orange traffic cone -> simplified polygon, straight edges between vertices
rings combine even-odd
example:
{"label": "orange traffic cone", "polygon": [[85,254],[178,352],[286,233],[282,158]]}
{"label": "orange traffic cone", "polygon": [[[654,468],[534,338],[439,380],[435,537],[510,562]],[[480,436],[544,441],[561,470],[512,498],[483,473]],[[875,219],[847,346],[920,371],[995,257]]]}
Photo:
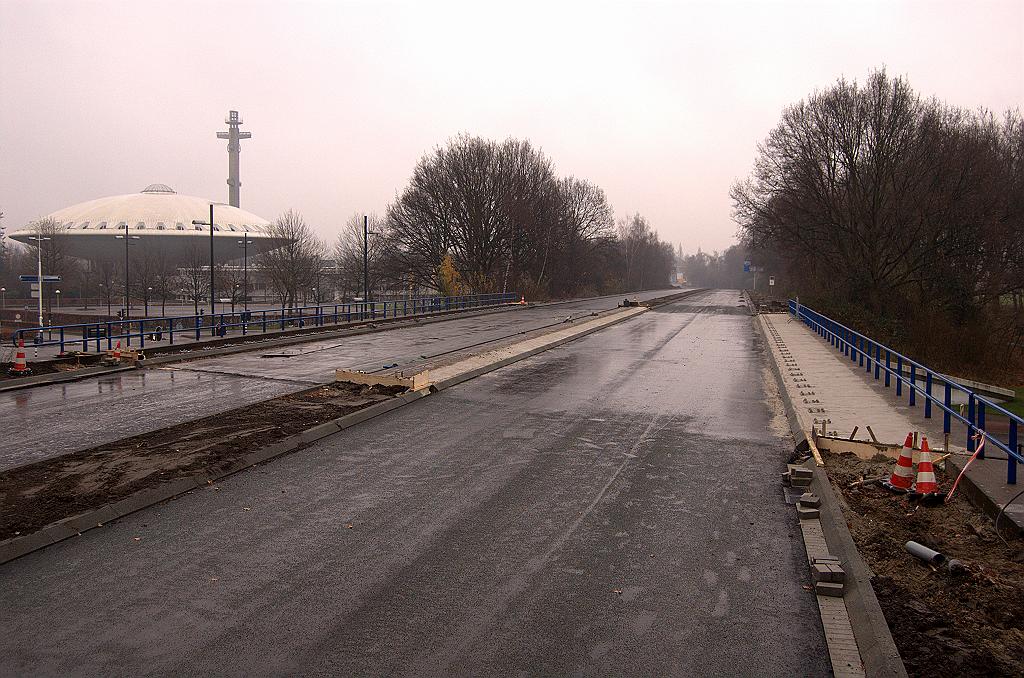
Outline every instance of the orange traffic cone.
{"label": "orange traffic cone", "polygon": [[24,350],[24,339],[19,339],[15,360],[12,366],[9,368],[8,373],[12,376],[27,376],[31,374],[31,369],[27,367],[25,351]]}
{"label": "orange traffic cone", "polygon": [[924,497],[934,496],[938,494],[938,488],[935,475],[930,451],[926,437],[922,437],[921,449],[919,456],[917,478],[914,494]]}
{"label": "orange traffic cone", "polygon": [[895,493],[906,493],[911,489],[913,476],[913,435],[909,432],[889,480],[883,483],[883,486]]}

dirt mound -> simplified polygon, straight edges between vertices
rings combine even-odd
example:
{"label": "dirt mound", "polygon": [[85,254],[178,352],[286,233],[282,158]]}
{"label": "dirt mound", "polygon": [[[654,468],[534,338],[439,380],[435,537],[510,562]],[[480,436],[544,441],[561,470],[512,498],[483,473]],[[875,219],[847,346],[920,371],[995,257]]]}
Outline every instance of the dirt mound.
{"label": "dirt mound", "polygon": [[[991,521],[958,493],[950,504],[924,508],[905,496],[893,495],[876,483],[850,485],[865,478],[889,477],[892,461],[866,461],[848,455],[826,455],[826,468],[834,486],[845,500],[844,513],[858,548],[875,575],[872,584],[910,676],[942,674],[962,676],[1024,676],[1024,542],[1015,539],[1008,547],[993,531]],[[963,563],[964,569],[952,574],[948,568],[928,566],[905,551],[905,542],[915,540]],[[938,471],[939,487],[947,492],[953,480]]]}

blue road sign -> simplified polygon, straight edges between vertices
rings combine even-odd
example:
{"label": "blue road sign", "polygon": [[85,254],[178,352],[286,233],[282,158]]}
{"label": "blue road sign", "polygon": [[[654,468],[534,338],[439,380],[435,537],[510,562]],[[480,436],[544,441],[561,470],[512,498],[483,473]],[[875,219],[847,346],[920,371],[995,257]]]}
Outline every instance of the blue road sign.
{"label": "blue road sign", "polygon": [[[37,283],[41,281],[38,275],[19,275],[19,280],[23,282]],[[61,282],[61,276],[55,275],[44,275],[42,277],[42,282],[46,283],[49,282]]]}
{"label": "blue road sign", "polygon": [[751,263],[749,260],[745,260],[743,264],[743,273],[747,273],[751,272]]}

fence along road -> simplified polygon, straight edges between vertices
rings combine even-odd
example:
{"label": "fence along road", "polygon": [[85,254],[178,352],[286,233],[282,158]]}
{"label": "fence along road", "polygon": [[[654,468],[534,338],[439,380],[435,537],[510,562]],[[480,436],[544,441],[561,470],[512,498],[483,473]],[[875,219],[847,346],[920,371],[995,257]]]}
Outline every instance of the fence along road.
{"label": "fence along road", "polygon": [[[452,316],[441,322],[349,337],[320,339],[281,349],[261,349],[258,345],[248,352],[130,371],[0,394],[0,417],[8,434],[0,439],[0,470],[214,414],[333,380],[334,369],[340,367],[373,370],[394,362],[401,365],[420,360],[419,356],[447,351],[523,329],[561,320],[570,315],[614,308],[620,299],[608,297],[464,318]],[[645,300],[673,293],[673,289],[631,294]],[[260,356],[297,354],[290,358]]]}
{"label": "fence along road", "polygon": [[414,403],[200,492],[144,511],[0,567],[0,599],[8,631],[0,637],[0,673],[188,673],[365,675],[526,674],[707,675],[828,675],[829,664],[813,595],[801,588],[807,569],[793,511],[782,501],[777,479],[791,446],[782,415],[770,416],[749,314],[735,306],[740,294],[722,291],[671,304]]}

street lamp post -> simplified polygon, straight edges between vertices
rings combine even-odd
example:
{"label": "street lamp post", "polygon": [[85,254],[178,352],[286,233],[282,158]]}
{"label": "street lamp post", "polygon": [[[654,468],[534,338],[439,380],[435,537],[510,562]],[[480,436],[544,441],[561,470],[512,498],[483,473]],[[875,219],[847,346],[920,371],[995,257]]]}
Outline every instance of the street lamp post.
{"label": "street lamp post", "polygon": [[245,234],[242,240],[238,241],[238,244],[243,247],[244,252],[243,287],[243,299],[244,309],[247,314],[248,311],[247,301],[248,295],[247,268],[247,245],[254,241],[249,238],[248,234]]}
{"label": "street lamp post", "polygon": [[215,302],[214,259],[214,204],[210,203],[210,211],[209,222],[205,222],[197,220],[192,221],[193,225],[208,225],[210,230],[210,295],[211,325],[213,322],[213,317],[216,313]]}
{"label": "street lamp post", "polygon": [[364,214],[364,226],[363,230],[364,238],[364,254],[363,259],[364,267],[364,292],[363,296],[364,302],[364,308],[369,299],[368,266],[368,236],[371,234],[378,235],[379,233],[370,231],[368,227],[368,216]]}
{"label": "street lamp post", "polygon": [[43,298],[42,294],[43,286],[43,280],[41,260],[41,254],[42,242],[51,240],[51,238],[42,236],[40,232],[30,238],[36,241],[37,249],[37,271],[38,303],[38,324],[39,328],[38,335],[40,342],[42,338],[43,316]]}
{"label": "street lamp post", "polygon": [[[5,311],[6,309],[6,287],[0,287],[0,310]],[[2,329],[3,315],[4,314],[0,313],[0,340],[3,336]]]}
{"label": "street lamp post", "polygon": [[130,314],[129,257],[129,245],[131,240],[138,240],[139,236],[129,235],[129,223],[125,221],[125,234],[115,236],[116,239],[123,239],[125,243],[125,311],[124,320],[130,320]]}
{"label": "street lamp post", "polygon": [[61,293],[61,289],[56,289],[55,291],[57,302],[58,311],[60,311],[61,307],[60,297]]}
{"label": "street lamp post", "polygon": [[146,292],[144,296],[144,308],[145,318],[148,318],[148,305],[149,295],[153,288],[149,285],[146,289]]}

